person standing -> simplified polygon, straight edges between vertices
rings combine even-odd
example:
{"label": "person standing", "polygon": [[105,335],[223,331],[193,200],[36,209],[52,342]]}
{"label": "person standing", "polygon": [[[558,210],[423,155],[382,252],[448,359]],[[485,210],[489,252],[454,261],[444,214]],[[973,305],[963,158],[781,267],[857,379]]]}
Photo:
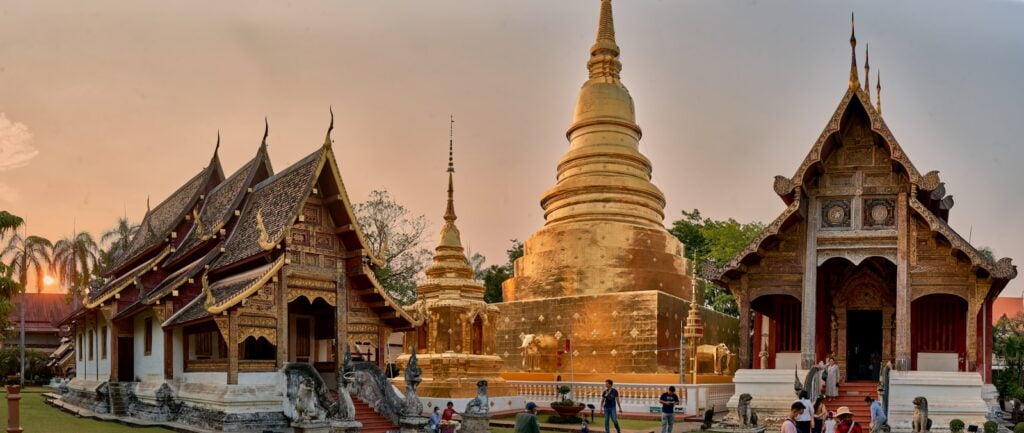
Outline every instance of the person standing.
{"label": "person standing", "polygon": [[835,415],[833,411],[829,411],[827,415],[826,419],[824,423],[824,433],[836,433],[836,424]]}
{"label": "person standing", "polygon": [[824,403],[825,397],[822,395],[818,395],[815,400],[813,407],[813,424],[812,433],[822,433],[825,419],[828,413],[827,407]]}
{"label": "person standing", "polygon": [[805,407],[798,401],[792,404],[788,417],[784,420],[781,426],[781,433],[799,433],[796,418],[804,411]]}
{"label": "person standing", "polygon": [[829,402],[835,399],[840,395],[838,390],[840,373],[838,365],[833,357],[829,357],[826,369],[827,373],[826,378],[826,396]]}
{"label": "person standing", "polygon": [[813,406],[808,396],[808,392],[806,390],[802,390],[799,395],[799,399],[795,402],[800,404],[805,408],[796,418],[797,427],[800,431],[800,433],[812,433],[813,423]]}
{"label": "person standing", "polygon": [[526,411],[516,415],[514,433],[540,433],[540,429],[536,414],[537,414],[537,405],[533,402],[528,402],[525,407]]}
{"label": "person standing", "polygon": [[453,402],[449,401],[446,405],[446,409],[443,411],[441,419],[442,420],[441,427],[441,433],[454,433],[456,429],[455,425],[452,421],[454,415],[458,413],[454,408]]}
{"label": "person standing", "polygon": [[873,433],[877,433],[881,431],[881,427],[887,423],[887,416],[883,409],[880,401],[876,401],[870,396],[866,396],[864,401],[870,405],[871,422],[870,427],[870,431]]}
{"label": "person standing", "polygon": [[431,432],[440,433],[441,415],[439,411],[439,407],[434,406],[428,425]]}
{"label": "person standing", "polygon": [[609,379],[605,381],[605,389],[602,393],[602,404],[604,419],[604,425],[605,433],[610,433],[610,423],[614,424],[617,433],[621,433],[621,429],[618,420],[617,413],[622,411],[619,393],[613,386],[613,380]]}
{"label": "person standing", "polygon": [[836,428],[836,433],[862,433],[861,427],[853,419],[854,414],[850,411],[848,407],[844,406],[839,408],[836,413],[836,417],[838,421]]}
{"label": "person standing", "polygon": [[674,408],[680,402],[674,386],[669,386],[668,390],[659,397],[659,402],[662,406],[662,415],[661,417],[662,427],[661,433],[672,433],[674,426]]}

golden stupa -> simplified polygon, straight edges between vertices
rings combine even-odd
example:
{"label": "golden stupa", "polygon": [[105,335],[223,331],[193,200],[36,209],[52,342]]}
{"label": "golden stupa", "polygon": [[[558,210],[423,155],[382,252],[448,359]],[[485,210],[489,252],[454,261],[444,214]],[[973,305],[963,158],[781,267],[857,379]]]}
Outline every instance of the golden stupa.
{"label": "golden stupa", "polygon": [[[581,374],[678,373],[681,324],[686,318],[693,285],[693,265],[683,256],[683,245],[664,228],[665,196],[651,181],[652,162],[638,151],[641,129],[636,123],[633,99],[620,79],[620,51],[616,41],[610,0],[602,0],[596,43],[590,48],[589,77],[579,92],[572,123],[567,132],[570,148],[557,165],[557,183],[541,196],[546,224],[524,243],[524,256],[515,262],[514,277],[503,283],[504,303],[499,304],[498,352],[504,359],[506,372],[542,373],[547,376],[573,374],[578,381]],[[549,380],[545,377],[505,374],[509,376]]]}
{"label": "golden stupa", "polygon": [[496,354],[495,333],[498,311],[497,307],[487,304],[483,299],[484,286],[474,278],[474,271],[468,263],[455,220],[453,177],[454,169],[450,139],[447,203],[443,226],[431,265],[426,270],[426,280],[417,286],[417,300],[406,308],[415,321],[415,331],[405,333],[404,353],[395,360],[401,369],[405,367],[415,346],[423,381],[418,389],[419,396],[430,398],[471,398],[477,396],[477,381],[488,380],[489,395],[495,397],[516,395],[515,390],[499,375],[503,360]]}

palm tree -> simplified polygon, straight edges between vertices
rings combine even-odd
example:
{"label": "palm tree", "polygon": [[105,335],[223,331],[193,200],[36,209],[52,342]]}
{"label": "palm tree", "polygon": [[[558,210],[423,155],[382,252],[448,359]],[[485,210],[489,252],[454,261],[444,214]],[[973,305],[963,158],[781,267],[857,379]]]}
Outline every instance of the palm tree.
{"label": "palm tree", "polygon": [[12,273],[17,276],[19,284],[23,289],[27,286],[29,276],[33,271],[36,275],[37,291],[41,292],[46,271],[51,268],[52,262],[50,252],[54,245],[48,240],[39,236],[25,236],[15,233],[10,239],[7,245],[0,253],[0,258],[9,257]]}
{"label": "palm tree", "polygon": [[100,264],[100,250],[92,235],[87,232],[80,232],[70,237],[65,237],[53,245],[53,262],[52,269],[55,274],[68,289],[75,298],[85,290],[89,285]]}
{"label": "palm tree", "polygon": [[140,226],[136,224],[132,224],[127,218],[119,218],[116,225],[103,233],[100,240],[102,244],[110,245],[105,251],[101,250],[102,261],[105,266],[109,266],[126,253],[131,240],[137,232]]}

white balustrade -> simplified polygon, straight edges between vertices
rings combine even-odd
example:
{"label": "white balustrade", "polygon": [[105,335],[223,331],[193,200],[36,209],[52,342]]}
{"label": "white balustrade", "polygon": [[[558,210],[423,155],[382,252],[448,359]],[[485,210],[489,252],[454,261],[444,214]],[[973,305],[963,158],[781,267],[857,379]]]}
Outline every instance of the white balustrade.
{"label": "white balustrade", "polygon": [[[680,397],[680,407],[685,409],[686,415],[700,415],[708,408],[713,408],[716,412],[727,411],[726,403],[732,395],[735,388],[732,383],[716,384],[656,384],[618,383],[614,385],[619,392],[624,412],[650,413],[654,411],[660,411],[659,397],[670,386],[675,386]],[[558,399],[557,387],[567,384],[572,390],[568,397],[575,401],[586,404],[592,404],[600,411],[601,395],[606,386],[601,382],[511,381],[511,383],[526,401],[536,402],[542,409],[548,408],[548,404]]]}

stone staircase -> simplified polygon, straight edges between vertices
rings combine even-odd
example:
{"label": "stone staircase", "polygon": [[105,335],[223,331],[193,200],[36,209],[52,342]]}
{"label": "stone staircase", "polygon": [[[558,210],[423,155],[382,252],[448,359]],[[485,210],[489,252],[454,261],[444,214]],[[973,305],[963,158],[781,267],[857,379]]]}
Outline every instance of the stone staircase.
{"label": "stone staircase", "polygon": [[354,398],[353,403],[355,408],[356,420],[362,423],[360,433],[381,433],[398,432],[399,428],[393,424],[387,419],[375,411],[369,404],[358,398]]}
{"label": "stone staircase", "polygon": [[854,420],[861,424],[863,429],[866,431],[871,419],[869,405],[864,402],[864,396],[870,396],[877,399],[877,390],[878,382],[864,381],[851,381],[839,386],[839,397],[834,401],[825,403],[830,411],[837,411],[840,406],[847,406],[854,414]]}
{"label": "stone staircase", "polygon": [[130,393],[129,389],[132,384],[130,383],[112,382],[107,382],[110,413],[111,415],[120,416],[126,415],[129,403]]}

